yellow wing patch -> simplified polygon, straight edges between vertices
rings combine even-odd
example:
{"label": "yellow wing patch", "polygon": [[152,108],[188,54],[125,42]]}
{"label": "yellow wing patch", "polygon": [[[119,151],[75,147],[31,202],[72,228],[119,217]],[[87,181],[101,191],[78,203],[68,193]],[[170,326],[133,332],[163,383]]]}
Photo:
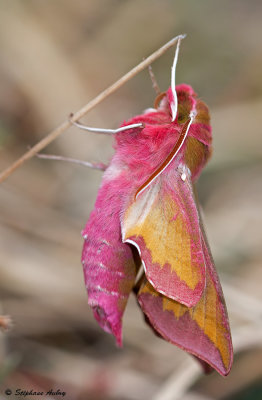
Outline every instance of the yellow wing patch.
{"label": "yellow wing patch", "polygon": [[138,237],[143,238],[145,246],[150,252],[152,263],[159,264],[160,268],[167,264],[170,264],[170,270],[175,272],[179,278],[185,282],[190,289],[194,289],[201,278],[198,267],[196,268],[192,259],[191,246],[192,246],[190,234],[188,230],[188,224],[190,223],[183,214],[181,207],[174,199],[171,195],[163,194],[160,199],[159,192],[159,185],[152,185],[146,194],[142,193],[138,198],[127,210],[123,220],[124,232],[124,241],[129,238]]}

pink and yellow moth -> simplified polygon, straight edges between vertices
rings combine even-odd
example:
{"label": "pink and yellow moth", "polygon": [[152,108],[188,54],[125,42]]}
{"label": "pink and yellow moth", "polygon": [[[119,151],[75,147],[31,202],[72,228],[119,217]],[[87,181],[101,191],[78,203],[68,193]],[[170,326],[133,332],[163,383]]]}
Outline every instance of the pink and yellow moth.
{"label": "pink and yellow moth", "polygon": [[[94,208],[83,231],[84,243],[82,255],[85,282],[88,293],[88,301],[99,324],[105,331],[114,335],[118,345],[122,346],[122,319],[129,295],[132,290],[136,293],[138,302],[148,322],[157,335],[187,351],[199,359],[205,370],[216,369],[221,375],[227,375],[231,368],[233,356],[230,329],[223,294],[205,234],[195,196],[193,186],[210,156],[212,139],[209,112],[205,103],[197,98],[193,89],[187,84],[175,85],[175,72],[180,40],[176,50],[171,77],[171,87],[156,99],[154,107],[124,123],[115,135],[115,153],[104,174]],[[143,274],[138,274],[141,263],[143,267]]]}

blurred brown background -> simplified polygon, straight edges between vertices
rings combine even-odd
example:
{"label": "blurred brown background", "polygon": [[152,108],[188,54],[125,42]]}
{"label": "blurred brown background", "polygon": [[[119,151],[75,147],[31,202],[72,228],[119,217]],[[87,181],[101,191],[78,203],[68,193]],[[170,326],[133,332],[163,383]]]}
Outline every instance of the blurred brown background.
{"label": "blurred brown background", "polygon": [[[262,123],[262,78],[261,27],[262,3],[258,0],[183,1],[173,0],[44,0],[10,1],[0,0],[0,44],[1,52],[0,75],[0,166],[2,170],[66,118],[150,53],[179,33],[187,33],[187,39],[183,41],[177,69],[177,83],[188,82],[210,106],[214,138],[214,156],[200,179],[198,186],[211,246],[227,300],[236,354],[231,375],[224,380],[216,373],[205,377],[194,360],[180,350],[154,336],[144,322],[134,298],[130,298],[124,321],[124,349],[115,348],[114,340],[97,326],[88,307],[80,260],[82,243],[80,233],[93,206],[102,173],[66,163],[32,159],[0,186],[0,314],[12,315],[13,327],[8,333],[0,333],[0,399],[20,398],[4,394],[7,388],[44,391],[51,389],[65,391],[67,400],[93,399],[118,400],[215,400],[262,400],[262,247],[261,243],[262,165],[261,127]],[[90,125],[111,128],[153,104],[155,96],[148,73],[144,71],[86,116],[84,120]],[[91,161],[108,161],[112,154],[111,139],[71,128],[44,151]],[[152,65],[162,91],[169,86],[173,49]],[[63,398],[50,395],[49,399]]]}

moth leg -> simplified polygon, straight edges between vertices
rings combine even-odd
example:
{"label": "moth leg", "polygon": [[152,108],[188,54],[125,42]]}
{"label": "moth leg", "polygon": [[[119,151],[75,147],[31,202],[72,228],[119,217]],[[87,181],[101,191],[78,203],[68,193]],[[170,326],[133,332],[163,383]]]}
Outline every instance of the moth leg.
{"label": "moth leg", "polygon": [[109,166],[103,163],[94,163],[86,161],[80,160],[62,156],[54,155],[43,154],[39,154],[37,153],[36,155],[38,158],[45,159],[60,161],[63,161],[73,163],[94,169],[105,171],[107,168]]}
{"label": "moth leg", "polygon": [[114,134],[127,130],[135,128],[144,128],[144,124],[142,123],[137,123],[124,126],[121,127],[116,129],[113,129],[99,128],[87,126],[78,122],[79,121],[72,121],[73,114],[70,114],[69,119],[69,120],[71,123],[73,125],[83,130],[85,130],[96,133],[109,134],[109,135]]}
{"label": "moth leg", "polygon": [[133,289],[133,292],[137,295],[141,287],[142,283],[145,279],[145,276],[144,267],[145,266],[141,265],[137,272],[136,279]]}
{"label": "moth leg", "polygon": [[161,92],[160,88],[157,81],[153,71],[151,65],[149,65],[148,69],[152,84],[153,88],[155,91],[158,96]]}

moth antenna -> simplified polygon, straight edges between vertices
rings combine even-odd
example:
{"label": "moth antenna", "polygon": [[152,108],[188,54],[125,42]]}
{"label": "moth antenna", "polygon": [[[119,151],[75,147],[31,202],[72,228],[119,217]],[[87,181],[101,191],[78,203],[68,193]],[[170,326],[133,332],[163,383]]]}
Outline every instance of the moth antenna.
{"label": "moth antenna", "polygon": [[77,121],[69,121],[75,126],[83,130],[85,130],[96,133],[109,134],[109,135],[114,134],[127,130],[135,128],[143,128],[145,124],[141,123],[137,123],[128,125],[115,129],[98,128],[94,127],[87,126],[82,124]]}
{"label": "moth antenna", "polygon": [[180,46],[181,40],[185,38],[186,35],[180,35],[178,39],[175,54],[173,64],[171,70],[171,88],[173,96],[173,103],[172,101],[170,105],[171,107],[172,117],[172,121],[174,121],[176,119],[178,103],[176,89],[175,76],[176,72],[176,68]]}
{"label": "moth antenna", "polygon": [[161,92],[160,88],[157,81],[151,65],[149,65],[148,68],[149,73],[151,80],[153,88],[155,91],[158,96]]}
{"label": "moth antenna", "polygon": [[181,133],[173,149],[166,159],[157,169],[146,181],[137,191],[135,195],[135,199],[137,199],[138,195],[140,195],[153,181],[166,169],[176,156],[179,151],[184,143],[188,133],[191,125],[196,115],[196,112],[194,108],[190,113],[189,117],[190,117],[184,125],[182,129]]}
{"label": "moth antenna", "polygon": [[86,161],[80,160],[62,156],[55,155],[41,154],[37,153],[36,156],[41,159],[46,159],[50,160],[63,161],[73,163],[94,169],[104,171],[106,170],[108,166],[106,164],[102,163],[94,163]]}

